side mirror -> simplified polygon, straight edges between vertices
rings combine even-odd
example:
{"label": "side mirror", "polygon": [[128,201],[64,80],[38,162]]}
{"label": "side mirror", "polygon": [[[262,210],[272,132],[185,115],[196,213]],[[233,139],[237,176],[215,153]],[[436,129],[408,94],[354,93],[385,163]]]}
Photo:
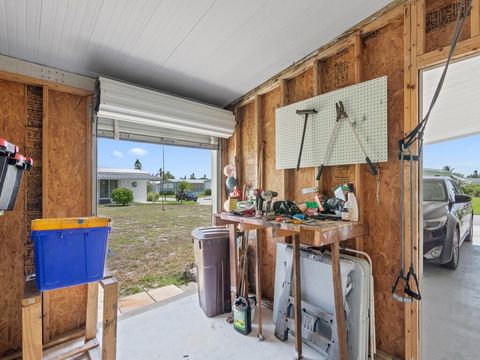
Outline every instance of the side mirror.
{"label": "side mirror", "polygon": [[455,197],[455,203],[465,203],[473,201],[469,195],[461,194],[456,194]]}

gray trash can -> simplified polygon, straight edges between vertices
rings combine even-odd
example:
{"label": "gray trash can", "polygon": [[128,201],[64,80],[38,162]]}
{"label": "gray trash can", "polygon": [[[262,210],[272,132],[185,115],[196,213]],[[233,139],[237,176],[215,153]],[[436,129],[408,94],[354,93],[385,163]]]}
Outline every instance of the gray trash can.
{"label": "gray trash can", "polygon": [[195,262],[197,273],[197,281],[199,301],[200,306],[208,317],[216,316],[231,311],[230,284],[229,243],[229,230],[222,227],[206,227],[204,228],[197,228],[192,231],[192,235],[194,246]]}

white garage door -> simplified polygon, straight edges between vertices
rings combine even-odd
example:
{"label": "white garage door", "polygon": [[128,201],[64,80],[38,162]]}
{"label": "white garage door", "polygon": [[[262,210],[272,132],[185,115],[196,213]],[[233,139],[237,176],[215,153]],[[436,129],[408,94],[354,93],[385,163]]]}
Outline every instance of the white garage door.
{"label": "white garage door", "polygon": [[[453,63],[450,65],[442,91],[432,112],[425,131],[425,143],[429,144],[453,139],[480,133],[480,57],[478,56]],[[423,111],[426,112],[442,72],[443,66],[435,69],[425,71],[422,76],[423,92]]]}
{"label": "white garage door", "polygon": [[153,143],[214,149],[218,148],[219,138],[228,138],[234,133],[235,121],[233,113],[216,107],[162,93],[152,90],[101,77],[98,84],[99,96],[97,114],[98,121],[97,136]]}

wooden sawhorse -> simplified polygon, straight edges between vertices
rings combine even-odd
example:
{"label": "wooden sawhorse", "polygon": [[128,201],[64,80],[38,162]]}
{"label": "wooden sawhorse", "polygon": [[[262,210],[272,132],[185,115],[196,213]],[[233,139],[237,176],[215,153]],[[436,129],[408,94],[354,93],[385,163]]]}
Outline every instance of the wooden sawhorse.
{"label": "wooden sawhorse", "polygon": [[[53,357],[44,357],[43,351],[42,330],[43,326],[42,321],[42,293],[36,289],[34,280],[26,281],[24,296],[22,300],[22,360],[34,360],[47,359],[62,360],[85,353],[92,359],[112,360],[116,359],[117,325],[117,314],[118,282],[113,276],[106,276],[105,278],[97,282],[88,283],[87,310],[84,340],[84,344],[80,346],[65,348],[61,355],[56,355]],[[103,322],[102,342],[100,344],[97,337],[97,324],[98,316],[97,312],[98,300],[98,287],[100,283],[104,291]]]}

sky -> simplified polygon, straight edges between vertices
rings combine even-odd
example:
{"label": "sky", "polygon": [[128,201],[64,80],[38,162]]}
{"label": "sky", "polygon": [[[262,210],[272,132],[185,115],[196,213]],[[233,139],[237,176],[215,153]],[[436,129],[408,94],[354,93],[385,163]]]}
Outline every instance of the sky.
{"label": "sky", "polygon": [[[429,168],[440,169],[447,165],[454,168],[454,171],[468,176],[475,170],[480,170],[480,135],[475,135],[454,140],[428,145],[424,149],[424,167]],[[108,168],[133,168],[134,163],[137,158],[142,162],[143,170],[156,174],[162,166],[162,146],[135,142],[106,139],[98,139],[98,147],[99,167]],[[177,178],[185,176],[189,177],[193,172],[197,178],[205,176],[211,179],[211,155],[210,150],[170,146],[165,145],[165,168]]]}
{"label": "sky", "polygon": [[466,176],[472,174],[474,170],[480,171],[480,135],[475,135],[457,139],[425,146],[424,151],[424,167],[427,168],[441,169],[446,165],[453,167],[454,171],[462,174]]}
{"label": "sky", "polygon": [[[98,168],[129,168],[133,169],[135,160],[138,158],[142,164],[142,170],[156,175],[162,167],[162,145],[158,145],[120,140],[105,139],[101,138],[98,141]],[[189,177],[193,172],[197,178],[207,175],[207,178],[211,178],[211,150],[205,149],[197,149],[165,145],[165,169],[173,174],[177,178],[185,176]]]}

